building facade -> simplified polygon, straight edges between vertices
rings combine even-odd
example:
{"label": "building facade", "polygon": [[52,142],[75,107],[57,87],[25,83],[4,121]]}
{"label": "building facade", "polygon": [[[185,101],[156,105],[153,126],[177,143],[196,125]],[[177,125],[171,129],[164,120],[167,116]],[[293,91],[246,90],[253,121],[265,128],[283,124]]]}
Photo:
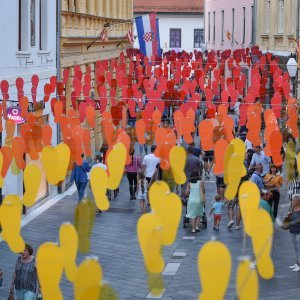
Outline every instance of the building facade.
{"label": "building facade", "polygon": [[255,0],[205,0],[205,41],[207,50],[220,50],[244,48],[250,47],[255,44]]}
{"label": "building facade", "polygon": [[[188,52],[192,52],[195,50],[203,51],[204,41],[204,13],[203,0],[181,1],[168,0],[164,1],[154,0],[152,1],[134,0],[134,16],[137,17],[146,14],[155,12],[159,20],[160,44],[164,52],[175,49],[176,50],[184,50]],[[138,39],[135,39],[135,48],[139,48]]]}
{"label": "building facade", "polygon": [[[97,80],[95,73],[97,61],[106,60],[119,57],[120,53],[125,51],[127,48],[132,47],[128,40],[124,39],[128,31],[132,29],[133,7],[133,0],[61,0],[61,26],[60,47],[59,51],[60,59],[58,63],[60,71],[60,78],[62,78],[64,70],[69,70],[70,75],[66,87],[66,105],[68,109],[71,105],[71,94],[74,89],[73,85],[74,73],[74,67],[79,67],[84,76],[88,71],[91,77],[91,86],[90,97],[93,99],[98,99],[97,87]],[[91,130],[91,135],[92,151],[99,151],[102,144],[101,123],[101,115],[97,111],[97,119],[95,129]],[[102,38],[97,38],[106,26],[110,26]],[[83,99],[82,92],[77,99]]]}
{"label": "building facade", "polygon": [[[16,78],[22,78],[24,82],[22,90],[24,94],[29,100],[29,107],[33,107],[32,103],[35,101],[40,105],[35,106],[36,111],[42,108],[39,113],[39,118],[43,119],[44,123],[48,123],[52,128],[52,144],[56,145],[56,128],[51,111],[50,102],[44,103],[44,85],[50,82],[50,78],[57,74],[56,63],[56,1],[38,0],[14,0],[12,1],[0,1],[0,7],[1,15],[0,22],[2,47],[0,49],[0,82],[7,80],[9,86],[7,107],[18,105],[18,90],[16,83]],[[12,166],[6,175],[2,192],[4,195],[13,194],[23,195],[23,172],[19,172],[12,162]],[[56,192],[55,188],[50,189],[43,172],[41,185],[38,194],[38,199],[44,198],[48,195]],[[1,146],[11,146],[12,140],[8,136],[4,126],[1,138]],[[33,74],[38,76],[38,84],[34,93],[32,90],[32,78]],[[26,163],[33,162],[41,167],[41,160],[31,161],[29,155],[26,155]],[[20,135],[20,125],[16,125],[13,134],[15,136]],[[2,118],[2,125],[6,121]]]}
{"label": "building facade", "polygon": [[288,56],[292,53],[294,54],[296,50],[296,42],[295,44],[297,25],[297,4],[298,0],[262,0],[257,2],[257,45],[259,45],[261,49],[272,52],[277,55],[282,56]]}

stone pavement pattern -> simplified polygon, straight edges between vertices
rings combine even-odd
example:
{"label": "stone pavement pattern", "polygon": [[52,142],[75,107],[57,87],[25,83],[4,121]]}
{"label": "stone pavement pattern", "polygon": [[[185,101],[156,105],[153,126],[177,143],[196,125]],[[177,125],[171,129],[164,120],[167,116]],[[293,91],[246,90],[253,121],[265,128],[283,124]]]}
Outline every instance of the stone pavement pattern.
{"label": "stone pavement pattern", "polygon": [[[129,201],[128,183],[125,176],[121,183],[119,196],[111,201],[111,207],[120,209],[114,209],[101,215],[96,215],[93,233],[91,239],[91,250],[89,255],[97,255],[103,270],[104,280],[112,285],[120,299],[144,299],[148,296],[147,277],[144,267],[143,258],[140,251],[136,234],[136,224],[140,214],[138,201]],[[231,252],[233,265],[230,283],[227,292],[226,299],[236,299],[235,290],[235,278],[240,256],[252,254],[249,238],[244,243],[243,231],[228,231],[226,227],[228,222],[227,212],[225,210],[221,223],[220,232],[215,233],[212,229],[213,220],[209,218],[208,228],[194,235],[180,225],[176,242],[172,246],[164,248],[164,255],[165,263],[176,263],[168,265],[169,270],[172,274],[172,266],[178,269],[175,275],[163,275],[166,290],[161,299],[170,300],[197,299],[201,290],[197,266],[197,259],[198,253],[202,246],[213,237],[225,243]],[[291,299],[298,299],[300,292],[300,272],[294,274],[287,267],[295,262],[295,256],[288,232],[275,228],[273,257],[275,262],[276,272],[275,278],[269,281],[260,280],[260,299],[268,300]],[[36,249],[44,242],[48,241],[57,242],[60,224],[68,221],[73,223],[74,217],[74,212],[77,202],[77,194],[66,197],[22,228],[22,234],[26,242],[30,244]],[[13,254],[3,241],[0,245],[0,266],[3,270],[5,275],[3,286],[0,290],[0,299],[6,299],[17,255]],[[209,181],[206,185],[207,205],[206,211],[210,210],[216,190],[215,183]],[[73,299],[73,291],[72,286],[64,277],[61,282],[61,287],[65,299]],[[285,207],[280,208],[279,215],[282,219],[287,210],[286,201],[286,195],[282,194],[281,204]],[[86,255],[78,254],[78,265]],[[190,239],[182,239],[186,236],[195,237]],[[180,257],[180,253],[185,253],[185,257]]]}

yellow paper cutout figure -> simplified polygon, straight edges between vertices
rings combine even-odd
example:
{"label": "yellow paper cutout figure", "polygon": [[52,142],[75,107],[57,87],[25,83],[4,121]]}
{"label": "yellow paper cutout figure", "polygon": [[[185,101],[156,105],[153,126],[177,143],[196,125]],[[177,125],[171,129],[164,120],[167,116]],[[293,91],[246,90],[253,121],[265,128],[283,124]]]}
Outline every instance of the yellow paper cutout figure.
{"label": "yellow paper cutout figure", "polygon": [[233,154],[226,165],[227,165],[227,171],[226,169],[228,183],[225,192],[225,198],[229,200],[233,200],[236,197],[239,185],[240,185],[241,178],[245,176],[246,174],[246,169],[244,165],[243,160],[239,155],[235,154]]}
{"label": "yellow paper cutout figure", "polygon": [[286,172],[287,180],[290,181],[294,179],[295,179],[295,162],[296,152],[295,154],[296,147],[294,142],[290,140],[287,144],[286,151],[285,161],[286,165]]}
{"label": "yellow paper cutout figure", "polygon": [[252,219],[253,215],[259,207],[260,195],[259,189],[255,183],[248,181],[246,181],[240,186],[239,191],[239,201],[241,213],[243,219],[245,232],[250,236],[252,236],[251,227]]}
{"label": "yellow paper cutout figure", "polygon": [[161,253],[162,247],[162,224],[160,218],[156,216],[156,214],[151,213],[149,214],[145,214],[140,217],[137,226],[137,233],[140,246],[144,259],[145,266],[147,271],[151,273],[158,274],[162,272],[164,268],[164,263],[163,258]]}
{"label": "yellow paper cutout figure", "polygon": [[273,235],[273,223],[269,214],[265,210],[260,208],[253,213],[251,217],[251,231],[252,235],[251,235],[254,254],[255,254],[257,267],[258,272],[262,278],[267,279],[271,279],[274,275],[275,270],[274,269],[274,265],[271,256],[272,245]]}
{"label": "yellow paper cutout figure", "polygon": [[116,293],[112,287],[108,284],[106,283],[102,285],[101,286],[100,295],[99,300],[118,300],[118,297]]}
{"label": "yellow paper cutout figure", "polygon": [[37,197],[37,194],[40,186],[42,173],[40,169],[37,165],[33,164],[28,164],[30,165],[27,165],[24,171],[24,180],[25,192],[23,198],[23,204],[30,207],[34,204]]}
{"label": "yellow paper cutout figure", "polygon": [[77,231],[79,244],[78,250],[82,253],[88,253],[90,249],[90,238],[94,224],[95,215],[96,213],[96,209],[94,204],[91,200],[87,199],[84,199],[84,200],[80,202],[76,208],[75,213],[75,217],[74,224]]}
{"label": "yellow paper cutout figure", "polygon": [[24,251],[25,243],[20,233],[21,227],[22,205],[20,198],[16,195],[9,195],[4,198],[2,205],[0,207],[0,217],[2,229],[2,237],[4,241],[6,241],[11,251],[16,253]]}
{"label": "yellow paper cutout figure", "polygon": [[46,177],[49,184],[56,185],[65,178],[67,171],[70,159],[70,150],[68,146],[64,144],[61,144],[55,147],[49,146],[44,147],[42,151],[41,159],[43,168],[46,174]]}
{"label": "yellow paper cutout figure", "polygon": [[228,164],[230,160],[234,153],[234,145],[230,143],[227,147],[226,150],[224,158],[224,183],[227,185],[229,183],[228,178]]}
{"label": "yellow paper cutout figure", "polygon": [[186,181],[186,176],[184,171],[186,160],[186,152],[184,148],[182,147],[176,146],[171,149],[171,150],[169,154],[169,158],[172,172],[174,179],[177,184],[184,184]]}
{"label": "yellow paper cutout figure", "polygon": [[[222,243],[218,241],[211,241],[213,242],[208,242],[203,246],[199,252],[198,257],[198,269],[202,290],[198,300],[223,300],[227,289],[230,277],[231,271],[231,256],[229,251],[227,247]],[[218,283],[217,289],[216,287],[216,283]]]}
{"label": "yellow paper cutout figure", "polygon": [[108,182],[108,189],[113,190],[117,189],[119,185],[123,175],[126,161],[126,157],[127,155],[125,146],[121,143],[117,143],[119,144],[114,145],[112,150],[108,153],[107,163],[109,175]]}
{"label": "yellow paper cutout figure", "polygon": [[107,173],[103,168],[99,167],[96,167],[92,169],[90,176],[90,181],[91,187],[94,197],[97,208],[101,210],[108,210],[110,205],[106,195],[106,193],[108,185],[108,178]]}
{"label": "yellow paper cutout figure", "polygon": [[72,224],[68,223],[65,223],[61,225],[59,235],[60,247],[63,252],[64,263],[64,267],[67,279],[71,282],[74,282],[76,275],[77,270],[76,259],[78,248],[78,237],[77,232],[75,228]]}
{"label": "yellow paper cutout figure", "polygon": [[240,263],[238,267],[236,279],[236,289],[237,299],[242,300],[256,300],[258,299],[259,291],[259,282],[257,273],[255,268],[254,268],[249,260],[245,260]]}
{"label": "yellow paper cutout figure", "polygon": [[151,294],[151,295],[159,297],[163,292],[164,290],[164,283],[163,278],[161,274],[157,274],[147,273],[147,276],[148,288]]}
{"label": "yellow paper cutout figure", "polygon": [[241,157],[242,159],[243,160],[244,160],[246,152],[246,148],[245,144],[241,139],[237,138],[235,139],[234,139],[229,143],[232,144],[234,147],[234,153],[235,153]]}
{"label": "yellow paper cutout figure", "polygon": [[[0,171],[2,170],[3,162],[3,156],[1,150],[0,152]],[[0,188],[4,187],[3,186],[3,178],[1,174],[1,172],[0,173]]]}
{"label": "yellow paper cutout figure", "polygon": [[297,156],[297,164],[298,172],[300,175],[300,151]]}
{"label": "yellow paper cutout figure", "polygon": [[52,300],[54,299],[59,300],[64,298],[60,289],[60,281],[63,273],[64,261],[63,256],[63,252],[60,247],[56,244],[51,242],[46,242],[39,247],[37,253],[36,260],[37,272],[42,293],[43,299],[48,300]]}
{"label": "yellow paper cutout figure", "polygon": [[171,193],[168,185],[164,182],[160,181],[155,181],[151,186],[149,192],[149,198],[151,206],[152,211],[160,218],[162,223],[163,245],[169,245],[173,244],[176,239],[177,232],[181,217],[182,209],[182,204],[181,200],[177,194]]}
{"label": "yellow paper cutout figure", "polygon": [[92,258],[87,258],[82,262],[78,268],[76,276],[74,283],[74,292],[75,300],[82,300],[87,299],[94,300],[98,300],[100,293],[100,287],[102,279],[102,269],[100,265],[96,259]]}

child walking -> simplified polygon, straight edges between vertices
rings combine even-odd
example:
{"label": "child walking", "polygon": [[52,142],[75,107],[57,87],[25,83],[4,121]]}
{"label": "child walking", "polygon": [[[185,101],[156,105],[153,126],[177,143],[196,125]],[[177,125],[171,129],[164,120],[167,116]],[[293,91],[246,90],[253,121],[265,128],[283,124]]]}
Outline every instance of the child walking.
{"label": "child walking", "polygon": [[139,175],[137,187],[137,198],[140,202],[141,212],[141,214],[144,214],[146,211],[146,204],[145,204],[147,197],[148,183],[143,172],[142,171]]}
{"label": "child walking", "polygon": [[222,209],[225,203],[222,201],[221,200],[221,195],[217,194],[215,197],[215,201],[216,201],[213,205],[213,206],[210,212],[210,216],[213,212],[214,214],[214,225],[213,230],[218,231],[219,231],[219,227],[221,219],[222,213]]}

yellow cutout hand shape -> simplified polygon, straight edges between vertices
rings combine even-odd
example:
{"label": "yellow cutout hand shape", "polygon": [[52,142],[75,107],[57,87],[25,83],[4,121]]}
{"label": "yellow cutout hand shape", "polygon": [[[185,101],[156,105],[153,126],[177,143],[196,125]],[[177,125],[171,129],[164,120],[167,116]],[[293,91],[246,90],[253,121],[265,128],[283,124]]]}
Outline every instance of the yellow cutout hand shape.
{"label": "yellow cutout hand shape", "polygon": [[186,160],[186,152],[184,148],[182,147],[174,146],[171,150],[169,156],[170,163],[172,172],[174,179],[177,184],[184,184],[186,181],[186,176],[184,171]]}
{"label": "yellow cutout hand shape", "polygon": [[256,259],[257,268],[258,272],[262,278],[267,279],[271,279],[274,275],[275,270],[274,269],[274,265],[271,256],[272,245],[273,235],[273,224],[270,215],[263,209],[258,209],[252,214],[250,227],[251,225],[252,241],[253,249]]}
{"label": "yellow cutout hand shape", "polygon": [[25,192],[23,198],[23,204],[26,206],[32,206],[35,202],[40,185],[41,181],[41,178],[42,174],[40,169],[37,165],[33,164],[28,164],[30,165],[27,165],[24,171],[24,180]]}
{"label": "yellow cutout hand shape", "polygon": [[165,182],[159,181],[155,181],[151,186],[149,192],[149,198],[152,210],[161,220],[162,225],[163,245],[171,245],[176,239],[177,232],[181,217],[182,209],[182,203],[180,199],[177,194],[170,192],[169,186]]}
{"label": "yellow cutout hand shape", "polygon": [[225,198],[229,200],[233,200],[236,197],[239,185],[240,185],[241,178],[246,175],[246,169],[243,163],[243,159],[238,155],[237,154],[233,154],[226,165],[227,167],[226,174],[227,172],[227,178],[228,184],[225,191]]}
{"label": "yellow cutout hand shape", "polygon": [[37,252],[36,260],[37,266],[37,271],[43,297],[43,299],[48,300],[52,300],[54,299],[59,300],[64,298],[60,289],[60,281],[63,273],[64,261],[63,256],[63,252],[59,246],[54,243],[46,242],[40,246]]}
{"label": "yellow cutout hand shape", "polygon": [[162,249],[162,238],[163,240],[161,229],[162,231],[162,224],[160,218],[155,215],[156,214],[150,213],[152,214],[145,214],[140,217],[137,226],[137,233],[140,246],[142,253],[143,253],[146,270],[151,273],[158,274],[162,272],[164,268],[164,263],[163,258],[161,253]]}
{"label": "yellow cutout hand shape", "polygon": [[106,283],[101,286],[101,287],[99,300],[118,300],[118,297],[116,293],[113,289],[109,284]]}
{"label": "yellow cutout hand shape", "polygon": [[107,163],[109,174],[108,183],[108,187],[110,190],[114,190],[118,188],[124,172],[124,169],[126,161],[126,157],[127,155],[125,146],[121,143],[117,143],[119,144],[114,145],[112,150],[111,151],[108,155]]}
{"label": "yellow cutout hand shape", "polygon": [[67,279],[71,282],[74,282],[77,270],[76,259],[78,248],[78,237],[77,232],[75,228],[72,224],[68,223],[66,223],[61,225],[59,235],[60,247],[63,253],[64,263],[64,267]]}
{"label": "yellow cutout hand shape", "polygon": [[[222,243],[217,241],[212,242],[208,242],[203,246],[199,252],[198,257],[198,268],[199,276],[202,288],[202,291],[198,299],[199,300],[223,300],[227,289],[230,277],[231,271],[231,256],[229,251],[227,247]],[[218,285],[216,289],[216,281]]]}
{"label": "yellow cutout hand shape", "polygon": [[68,146],[64,144],[61,144],[55,147],[49,146],[44,147],[42,151],[41,159],[44,171],[45,171],[47,180],[48,180],[49,184],[56,185],[65,178],[67,171],[70,159],[70,150]]}
{"label": "yellow cutout hand shape", "polygon": [[84,200],[79,203],[76,209],[75,213],[75,217],[74,224],[77,231],[79,244],[79,248],[78,248],[81,253],[88,253],[90,249],[90,238],[92,231],[94,223],[95,213],[95,206],[93,202],[89,200]]}
{"label": "yellow cutout hand shape", "polygon": [[87,299],[92,300],[99,300],[101,282],[102,280],[102,269],[100,265],[96,259],[91,258],[87,258],[79,265],[78,269],[74,283],[74,292],[75,300],[83,300]]}
{"label": "yellow cutout hand shape", "polygon": [[260,195],[259,189],[255,183],[249,181],[245,181],[240,187],[239,192],[239,201],[241,213],[243,219],[245,232],[250,236],[252,237],[252,226],[251,228],[252,219],[253,215],[259,207]]}
{"label": "yellow cutout hand shape", "polygon": [[0,217],[2,229],[2,237],[4,241],[6,241],[11,251],[16,253],[24,251],[25,244],[20,232],[21,228],[22,203],[20,199],[17,195],[9,195],[4,198],[2,205],[0,207]]}
{"label": "yellow cutout hand shape", "polygon": [[103,210],[108,210],[110,205],[106,195],[106,193],[108,186],[108,178],[107,174],[105,170],[99,167],[96,167],[92,169],[90,176],[90,181],[91,187],[95,200],[96,205],[98,209]]}
{"label": "yellow cutout hand shape", "polygon": [[242,300],[256,300],[258,299],[259,291],[259,282],[256,270],[255,268],[251,266],[251,262],[249,260],[245,260],[240,263],[238,267],[236,279],[236,289],[237,299]]}

